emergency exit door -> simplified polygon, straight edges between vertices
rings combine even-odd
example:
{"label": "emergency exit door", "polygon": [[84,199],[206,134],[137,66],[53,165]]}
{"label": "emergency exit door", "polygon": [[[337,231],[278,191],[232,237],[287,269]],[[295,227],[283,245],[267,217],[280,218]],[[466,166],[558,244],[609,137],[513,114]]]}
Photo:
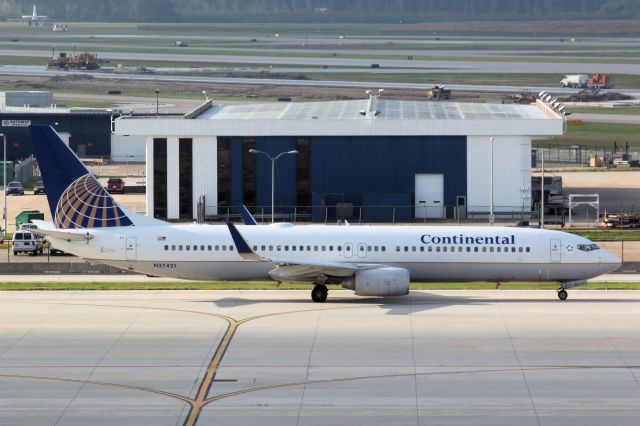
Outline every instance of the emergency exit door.
{"label": "emergency exit door", "polygon": [[440,219],[444,218],[444,178],[443,174],[415,174],[415,218],[425,218]]}

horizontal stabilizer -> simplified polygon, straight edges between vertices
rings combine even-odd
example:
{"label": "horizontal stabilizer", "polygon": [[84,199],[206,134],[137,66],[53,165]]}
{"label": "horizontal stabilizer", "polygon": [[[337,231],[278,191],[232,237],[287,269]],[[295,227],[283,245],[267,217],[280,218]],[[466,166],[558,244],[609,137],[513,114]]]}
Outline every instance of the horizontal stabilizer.
{"label": "horizontal stabilizer", "polygon": [[31,220],[39,229],[28,229],[33,233],[44,236],[49,236],[58,239],[69,241],[87,241],[93,239],[95,236],[88,232],[79,230],[63,230],[54,228],[50,223],[38,220]]}

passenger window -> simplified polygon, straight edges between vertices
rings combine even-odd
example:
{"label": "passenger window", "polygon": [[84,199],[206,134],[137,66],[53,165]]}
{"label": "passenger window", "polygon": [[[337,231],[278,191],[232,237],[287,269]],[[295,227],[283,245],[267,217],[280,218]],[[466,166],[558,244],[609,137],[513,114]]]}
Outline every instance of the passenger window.
{"label": "passenger window", "polygon": [[263,244],[261,247],[261,251],[265,251],[265,247]]}
{"label": "passenger window", "polygon": [[476,252],[476,254],[479,250],[479,248],[478,247],[474,247],[474,252]]}
{"label": "passenger window", "polygon": [[373,251],[372,248],[372,246],[368,246],[368,250],[369,252]]}
{"label": "passenger window", "polygon": [[308,245],[307,247],[307,251],[309,251],[310,253],[311,249],[311,246]]}
{"label": "passenger window", "polygon": [[400,246],[396,246],[396,251],[398,252],[402,251],[401,250]]}
{"label": "passenger window", "polygon": [[212,246],[210,245],[207,246],[208,250],[208,251],[212,251]]}
{"label": "passenger window", "polygon": [[333,249],[333,246],[331,246],[333,245],[329,246],[329,251],[331,251],[332,253]]}
{"label": "passenger window", "polygon": [[421,246],[420,248],[420,252],[424,252],[424,246]]}
{"label": "passenger window", "polygon": [[513,246],[511,250],[514,254],[516,252],[516,248],[514,247]]}
{"label": "passenger window", "polygon": [[279,244],[277,247],[277,251],[280,252],[281,251],[281,247]]}
{"label": "passenger window", "polygon": [[336,250],[340,252],[341,250],[342,252],[342,246],[337,246]]}
{"label": "passenger window", "polygon": [[179,245],[179,251],[182,251],[183,250],[183,246],[181,245]]}
{"label": "passenger window", "polygon": [[321,248],[321,249],[323,252],[326,251],[326,246],[323,245]]}
{"label": "passenger window", "polygon": [[490,247],[489,251],[490,249],[490,253],[491,251],[493,254],[494,250],[494,247]]}
{"label": "passenger window", "polygon": [[165,245],[164,248],[165,251],[168,251],[169,247],[168,245]]}
{"label": "passenger window", "polygon": [[428,248],[429,253],[430,252],[434,251],[433,250],[433,249],[430,245]]}
{"label": "passenger window", "polygon": [[223,245],[222,247],[222,251],[226,251],[226,245]]}
{"label": "passenger window", "polygon": [[191,246],[190,245],[186,245],[186,251],[190,251]]}
{"label": "passenger window", "polygon": [[462,252],[463,251],[463,247],[461,246],[459,246],[458,249],[459,252]]}
{"label": "passenger window", "polygon": [[412,252],[416,252],[416,248],[414,245],[412,248]]}
{"label": "passenger window", "polygon": [[172,245],[171,248],[172,251],[175,251],[176,250],[176,246],[174,245]]}
{"label": "passenger window", "polygon": [[270,245],[269,247],[269,251],[273,251],[273,246]]}
{"label": "passenger window", "polygon": [[299,246],[299,251],[304,251],[304,246],[300,245],[302,246]]}
{"label": "passenger window", "polygon": [[530,251],[530,247],[527,247],[526,250],[527,253],[531,252]]}
{"label": "passenger window", "polygon": [[193,248],[194,251],[197,251],[198,250],[198,246],[196,245],[194,245]]}
{"label": "passenger window", "polygon": [[518,251],[521,253],[523,252],[523,247],[519,247]]}
{"label": "passenger window", "polygon": [[200,248],[201,251],[205,251],[205,246],[203,245],[201,245]]}
{"label": "passenger window", "polygon": [[284,246],[284,251],[289,251],[289,246],[287,245]]}
{"label": "passenger window", "polygon": [[404,251],[407,252],[408,252],[408,246],[404,246]]}
{"label": "passenger window", "polygon": [[316,246],[318,245],[314,246],[314,251],[317,252],[318,250],[318,246]]}
{"label": "passenger window", "polygon": [[296,251],[297,249],[295,245],[293,246],[292,247],[292,251]]}
{"label": "passenger window", "polygon": [[501,251],[501,247],[497,247],[497,252],[500,253]]}
{"label": "passenger window", "polygon": [[25,233],[24,236],[24,240],[31,240],[32,238],[31,239],[31,234]]}
{"label": "passenger window", "polygon": [[234,251],[234,246],[229,246],[229,251]]}
{"label": "passenger window", "polygon": [[471,247],[466,247],[466,251],[469,252],[471,252]]}
{"label": "passenger window", "polygon": [[258,250],[256,245],[253,246],[253,251],[257,251]]}
{"label": "passenger window", "polygon": [[447,246],[443,247],[443,252],[447,252],[447,247],[445,247]]}
{"label": "passenger window", "polygon": [[382,252],[385,252],[386,250],[386,246],[382,246],[381,249]]}

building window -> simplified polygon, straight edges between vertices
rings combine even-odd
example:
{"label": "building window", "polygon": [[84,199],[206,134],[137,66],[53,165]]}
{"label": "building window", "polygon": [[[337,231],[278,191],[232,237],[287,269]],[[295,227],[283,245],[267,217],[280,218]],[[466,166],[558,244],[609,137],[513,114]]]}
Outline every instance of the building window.
{"label": "building window", "polygon": [[299,153],[295,156],[296,164],[296,188],[297,198],[296,200],[299,211],[303,213],[310,213],[311,197],[311,184],[310,180],[311,168],[310,145],[310,140],[301,138],[296,140],[296,149]]}
{"label": "building window", "polygon": [[217,141],[218,190],[218,206],[223,207],[227,207],[231,205],[231,140],[228,138],[218,138]]}
{"label": "building window", "polygon": [[250,206],[256,206],[257,202],[256,193],[257,182],[256,171],[257,155],[249,152],[251,150],[256,148],[256,139],[252,138],[242,139],[243,170],[243,200],[245,205]]}
{"label": "building window", "polygon": [[181,218],[189,219],[193,219],[193,180],[192,176],[193,170],[193,146],[192,139],[188,138],[181,138],[179,141],[179,188],[180,192],[179,199],[179,213]]}
{"label": "building window", "polygon": [[153,164],[154,168],[153,175],[154,211],[154,217],[163,219],[167,218],[167,138],[153,138]]}

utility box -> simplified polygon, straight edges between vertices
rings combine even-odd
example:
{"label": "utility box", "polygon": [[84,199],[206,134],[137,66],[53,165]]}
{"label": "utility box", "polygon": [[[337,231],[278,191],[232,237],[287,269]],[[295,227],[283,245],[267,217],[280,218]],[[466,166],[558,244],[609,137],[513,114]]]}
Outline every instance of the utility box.
{"label": "utility box", "polygon": [[12,181],[13,181],[14,177],[14,166],[13,162],[9,161],[4,162],[0,160],[0,184],[1,186],[4,181],[3,174],[4,173],[5,165],[6,163],[6,171],[7,175],[6,180],[7,184]]}
{"label": "utility box", "polygon": [[37,211],[22,211],[16,218],[16,230],[20,229],[20,225],[31,223],[32,220],[44,220],[44,213]]}

